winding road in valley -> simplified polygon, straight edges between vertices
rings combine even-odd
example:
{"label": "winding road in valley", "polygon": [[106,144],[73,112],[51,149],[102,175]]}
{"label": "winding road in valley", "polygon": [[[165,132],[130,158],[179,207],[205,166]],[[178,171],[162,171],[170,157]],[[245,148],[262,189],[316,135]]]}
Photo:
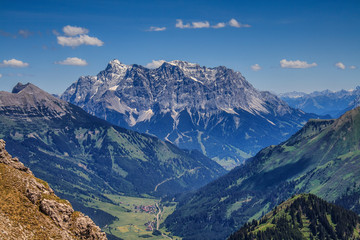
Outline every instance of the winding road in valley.
{"label": "winding road in valley", "polygon": [[185,171],[181,174],[175,177],[168,178],[156,185],[154,191],[156,192],[159,186],[163,184],[168,181],[178,178],[180,178],[187,173],[191,173],[201,168],[199,167],[195,167],[197,168],[187,170]]}
{"label": "winding road in valley", "polygon": [[156,216],[157,221],[156,226],[156,230],[159,230],[160,220],[160,219],[162,212],[160,207],[158,203],[155,203],[157,208],[159,209],[159,211]]}

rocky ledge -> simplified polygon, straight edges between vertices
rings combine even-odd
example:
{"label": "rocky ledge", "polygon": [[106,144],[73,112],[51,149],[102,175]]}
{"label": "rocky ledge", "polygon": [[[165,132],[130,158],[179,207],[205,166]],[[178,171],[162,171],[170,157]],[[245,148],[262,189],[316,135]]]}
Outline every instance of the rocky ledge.
{"label": "rocky ledge", "polygon": [[80,212],[75,211],[69,202],[56,196],[54,192],[45,181],[35,177],[29,168],[25,167],[17,158],[13,158],[5,149],[5,141],[0,139],[0,239],[80,239],[103,240],[107,239],[105,233],[87,216]]}

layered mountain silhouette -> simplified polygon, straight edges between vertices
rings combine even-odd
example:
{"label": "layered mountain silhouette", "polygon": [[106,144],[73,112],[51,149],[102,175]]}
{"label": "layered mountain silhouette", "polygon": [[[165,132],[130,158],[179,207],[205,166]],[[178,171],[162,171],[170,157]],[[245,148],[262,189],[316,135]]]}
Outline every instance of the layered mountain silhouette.
{"label": "layered mountain silhouette", "polygon": [[250,219],[258,219],[278,204],[296,193],[312,193],[329,201],[335,201],[359,214],[359,205],[355,196],[359,196],[360,174],[360,107],[347,112],[338,119],[334,120],[310,120],[304,127],[285,142],[265,148],[243,165],[236,168],[227,174],[197,191],[182,198],[177,209],[166,221],[168,228],[176,234],[188,239],[224,239]]}
{"label": "layered mountain silhouette", "polygon": [[164,62],[161,66],[155,69],[149,69],[139,65],[126,65],[117,60],[112,60],[107,67],[96,76],[81,77],[62,94],[61,98],[78,106],[90,113],[117,125],[143,132],[152,134],[162,139],[169,140],[182,148],[199,150],[229,170],[264,147],[284,141],[299,129],[311,118],[317,118],[316,114],[308,114],[290,107],[276,96],[268,92],[257,91],[240,73],[222,66],[213,68],[202,67],[197,64],[181,61]]}
{"label": "layered mountain silhouette", "polygon": [[330,91],[330,90],[319,91],[313,92],[308,94],[300,92],[292,92],[288,93],[280,94],[280,98],[286,102],[292,107],[300,109],[307,112],[315,113],[321,115],[330,115],[335,118],[337,118],[346,112],[360,105],[360,85],[353,90]]}
{"label": "layered mountain silhouette", "polygon": [[[77,206],[84,207],[88,198],[95,198],[105,202],[111,202],[104,194],[113,194],[139,196],[146,194],[153,196],[165,196],[198,188],[224,174],[225,170],[215,162],[196,151],[188,151],[182,150],[170,143],[162,141],[154,137],[118,127],[88,114],[80,108],[64,101],[56,98],[31,84],[17,84],[12,93],[6,92],[0,92],[0,137],[6,140],[8,151],[13,155],[22,159],[25,165],[30,167],[35,174],[49,183],[60,196],[66,197]],[[98,221],[100,216],[95,216],[93,220]]]}

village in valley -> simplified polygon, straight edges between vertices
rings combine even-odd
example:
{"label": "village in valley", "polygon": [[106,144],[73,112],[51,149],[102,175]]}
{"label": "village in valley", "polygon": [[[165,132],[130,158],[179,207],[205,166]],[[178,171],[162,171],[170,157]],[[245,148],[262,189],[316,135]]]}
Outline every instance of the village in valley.
{"label": "village in valley", "polygon": [[151,198],[146,196],[140,197],[121,196],[109,194],[105,195],[113,202],[107,204],[99,203],[98,199],[93,198],[88,201],[89,206],[95,207],[101,210],[105,210],[117,218],[112,223],[104,227],[110,234],[119,238],[133,240],[144,238],[156,240],[164,239],[180,239],[176,236],[174,236],[163,227],[162,223],[174,210],[176,206],[176,203],[171,201],[162,201],[162,199]]}
{"label": "village in valley", "polygon": [[[158,208],[154,205],[137,205],[133,204],[133,208],[135,213],[145,213],[152,214],[156,215],[158,211]],[[149,221],[143,224],[146,226],[146,231],[151,231],[151,232],[155,230],[156,228],[156,223],[157,219],[155,215],[153,221]]]}

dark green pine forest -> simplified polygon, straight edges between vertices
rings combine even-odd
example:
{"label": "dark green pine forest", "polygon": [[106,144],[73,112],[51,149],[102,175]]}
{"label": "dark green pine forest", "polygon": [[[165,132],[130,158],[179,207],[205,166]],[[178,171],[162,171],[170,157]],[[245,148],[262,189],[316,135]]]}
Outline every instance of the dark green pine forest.
{"label": "dark green pine forest", "polygon": [[312,194],[302,194],[294,196],[276,207],[269,213],[262,217],[259,221],[254,219],[250,222],[245,224],[240,230],[231,235],[227,240],[276,240],[280,239],[287,240],[301,240],[312,239],[320,240],[331,239],[335,240],[350,239],[360,239],[359,229],[360,225],[360,217],[355,213],[333,204],[328,203]]}

